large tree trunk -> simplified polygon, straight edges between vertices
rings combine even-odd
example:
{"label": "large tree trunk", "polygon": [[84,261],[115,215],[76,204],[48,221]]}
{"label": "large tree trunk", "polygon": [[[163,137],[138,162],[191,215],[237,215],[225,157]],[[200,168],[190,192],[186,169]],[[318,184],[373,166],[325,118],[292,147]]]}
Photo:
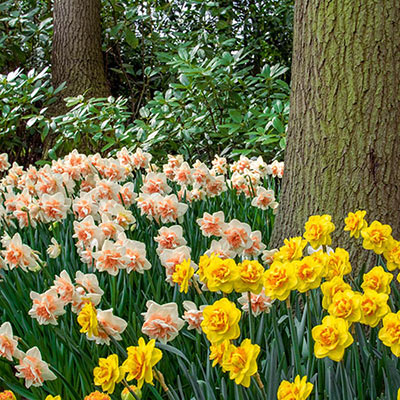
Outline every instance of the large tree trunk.
{"label": "large tree trunk", "polygon": [[52,71],[53,85],[56,87],[66,81],[67,87],[62,93],[62,97],[75,96],[83,94],[88,97],[107,97],[111,92],[106,77],[101,47],[101,41],[100,0],[54,0],[54,29],[52,53]]}
{"label": "large tree trunk", "polygon": [[280,245],[284,238],[303,234],[305,220],[312,214],[331,214],[337,228],[335,244],[350,250],[350,246],[359,246],[343,232],[344,220],[348,212],[363,209],[367,210],[367,222],[377,219],[392,226],[394,237],[400,238],[400,1],[393,0],[297,0],[295,9],[291,107],[280,209],[277,216],[271,244],[275,246]]}

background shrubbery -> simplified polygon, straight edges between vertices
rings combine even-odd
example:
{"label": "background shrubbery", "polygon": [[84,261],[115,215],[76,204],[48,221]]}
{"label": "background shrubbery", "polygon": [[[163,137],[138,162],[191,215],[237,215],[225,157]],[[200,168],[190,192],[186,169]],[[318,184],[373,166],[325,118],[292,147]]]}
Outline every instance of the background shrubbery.
{"label": "background shrubbery", "polygon": [[265,0],[228,2],[224,1],[207,2],[191,0],[168,1],[156,0],[147,2],[106,0],[102,2],[103,52],[112,98],[86,99],[83,93],[67,100],[65,109],[60,116],[52,106],[58,97],[63,97],[62,87],[51,88],[51,70],[52,11],[50,2],[33,2],[29,0],[0,2],[0,63],[1,78],[0,152],[9,152],[10,158],[26,165],[44,158],[54,158],[66,154],[74,148],[87,153],[96,151],[106,154],[124,145],[129,146],[140,144],[159,157],[179,149],[190,161],[196,158],[209,159],[217,152],[230,156],[240,153],[252,156],[263,154],[266,159],[275,157],[285,146],[285,127],[287,122],[289,90],[288,83],[291,47],[292,1]]}

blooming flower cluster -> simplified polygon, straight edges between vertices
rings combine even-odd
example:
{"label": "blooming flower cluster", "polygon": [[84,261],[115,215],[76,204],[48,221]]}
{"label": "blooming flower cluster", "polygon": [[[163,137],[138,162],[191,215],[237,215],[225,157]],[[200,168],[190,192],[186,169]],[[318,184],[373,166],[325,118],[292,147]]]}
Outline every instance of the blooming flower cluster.
{"label": "blooming flower cluster", "polygon": [[[284,246],[268,255],[272,260],[270,267],[264,272],[263,290],[271,299],[289,300],[290,293],[296,290],[301,293],[320,288],[323,295],[322,306],[328,313],[319,325],[312,328],[312,336],[315,342],[314,353],[317,358],[328,357],[335,361],[341,361],[347,348],[353,343],[353,338],[349,331],[350,326],[356,322],[375,327],[383,318],[383,327],[379,332],[379,337],[396,355],[400,355],[400,343],[395,333],[395,327],[400,326],[396,321],[396,314],[392,313],[388,304],[392,274],[384,270],[382,266],[377,266],[364,274],[361,286],[363,293],[353,290],[350,284],[345,281],[346,277],[352,270],[348,252],[341,248],[332,249],[327,246],[332,243],[331,234],[335,228],[329,215],[316,215],[310,217],[305,226],[304,236],[284,240]],[[363,247],[387,258],[389,271],[396,268],[398,242],[391,237],[391,227],[374,220],[369,226],[364,218],[366,214],[363,210],[349,214],[345,221],[345,228],[353,238],[363,237]],[[302,255],[308,241],[309,245],[309,255]]]}
{"label": "blooming flower cluster", "polygon": [[[269,165],[265,163],[261,156],[255,160],[251,160],[242,155],[239,160],[233,163],[230,167],[232,173],[231,182],[232,186],[239,192],[243,192],[246,196],[250,196],[255,193],[257,193],[260,183],[266,176],[271,175],[274,177],[283,178],[284,163],[276,161]],[[251,204],[262,208],[268,206],[273,209],[276,209],[277,205],[274,198],[274,194],[272,191],[268,191],[270,201],[262,202],[255,204]],[[264,198],[267,198],[267,193],[264,193]]]}
{"label": "blooming flower cluster", "polygon": [[[144,385],[156,381],[167,394],[172,392],[170,381],[167,386],[159,369],[164,368],[161,349],[185,360],[184,350],[208,351],[213,367],[219,367],[235,384],[248,388],[252,382],[258,386],[247,393],[265,393],[259,369],[271,368],[264,361],[269,352],[281,351],[283,340],[301,341],[296,328],[303,327],[306,340],[289,355],[296,362],[279,375],[288,379],[275,387],[277,399],[308,399],[314,386],[307,381],[301,359],[307,344],[312,357],[341,361],[354,341],[357,323],[379,330],[377,336],[396,356],[400,356],[400,312],[393,307],[394,275],[400,267],[400,242],[393,238],[391,227],[377,221],[367,224],[365,210],[347,214],[344,230],[377,255],[377,263],[358,277],[354,276],[349,252],[342,247],[331,248],[335,226],[330,215],[313,215],[306,221],[302,235],[284,239],[281,248],[267,249],[267,241],[277,204],[274,190],[283,174],[283,164],[275,161],[269,165],[260,158],[253,160],[243,156],[231,164],[217,155],[209,166],[197,160],[192,166],[180,156],[168,156],[168,162],[160,168],[151,163],[151,156],[139,149],[134,152],[123,149],[113,157],[87,156],[75,152],[42,168],[10,166],[7,157],[0,155],[0,190],[4,201],[0,205],[0,216],[3,226],[0,254],[1,284],[16,286],[19,293],[28,288],[30,300],[26,309],[32,324],[51,325],[39,329],[64,329],[70,320],[76,335],[71,335],[71,346],[75,346],[76,336],[98,355],[98,364],[93,371],[95,386],[85,390],[85,400],[109,400],[111,395],[121,395],[122,400],[147,397],[149,388]],[[24,379],[26,387],[37,386],[56,378],[37,347],[31,348],[14,335],[10,322],[0,326],[0,355],[15,366],[15,375]],[[62,400],[52,384],[41,388],[51,393],[45,400]],[[319,382],[312,371],[314,363],[309,363],[307,372],[313,383]],[[282,339],[270,342],[278,329],[283,329]],[[94,347],[104,344],[116,349],[104,356],[106,348]],[[16,398],[9,390],[0,394],[5,398]],[[124,350],[120,343],[138,343]],[[272,350],[263,348],[262,337]],[[173,373],[181,366],[170,365]],[[239,213],[242,202],[247,206]]]}
{"label": "blooming flower cluster", "polygon": [[85,274],[77,270],[75,277],[75,283],[73,283],[67,271],[63,270],[58,277],[56,276],[50,289],[41,294],[32,291],[30,296],[34,304],[28,314],[38,320],[39,324],[45,325],[50,324],[57,325],[57,318],[65,313],[64,307],[71,303],[71,308],[74,313],[79,313],[85,304],[89,302],[95,305],[99,304],[104,293],[99,286],[98,280],[96,274]]}
{"label": "blooming flower cluster", "polygon": [[211,236],[221,238],[218,241],[212,240],[210,249],[204,254],[209,255],[213,253],[218,255],[222,258],[233,258],[237,256],[245,258],[257,258],[265,250],[266,245],[262,243],[261,231],[252,231],[250,226],[235,219],[231,220],[229,223],[225,222],[224,212],[220,211],[211,215],[205,212],[202,218],[197,219],[197,223],[200,227],[202,234],[207,237]]}
{"label": "blooming flower cluster", "polygon": [[[13,330],[11,324],[8,322],[4,322],[0,327],[0,357],[4,358],[12,362],[16,359],[17,364],[15,364],[16,376],[25,380],[25,385],[28,389],[32,386],[38,387],[43,385],[44,381],[49,381],[54,380],[58,377],[49,369],[49,365],[44,361],[38,348],[34,347],[30,349],[25,353],[18,348],[18,338],[13,335]],[[3,397],[6,399],[15,399],[12,392],[6,390]]]}
{"label": "blooming flower cluster", "polygon": [[[95,385],[101,386],[103,390],[111,394],[114,392],[116,384],[122,381],[129,382],[136,379],[138,389],[142,388],[144,382],[153,384],[153,367],[161,360],[162,356],[161,350],[155,348],[155,341],[151,340],[146,344],[143,338],[139,338],[138,346],[131,346],[127,348],[127,357],[120,367],[117,354],[112,354],[106,358],[99,358],[99,366],[95,367],[93,372]],[[128,391],[131,389],[127,386]]]}
{"label": "blooming flower cluster", "polygon": [[[75,249],[85,270],[74,270],[75,278],[71,278],[72,266],[60,268],[49,289],[41,293],[35,289],[30,292],[31,306],[28,315],[41,325],[59,325],[61,317],[71,311],[76,314],[80,331],[97,344],[107,344],[120,339],[127,326],[127,321],[114,315],[112,308],[102,310],[100,304],[104,293],[99,284],[98,273],[106,272],[113,277],[124,271],[143,274],[152,267],[147,257],[145,244],[132,238],[131,232],[135,230],[138,216],[145,215],[150,222],[158,224],[158,235],[154,237],[160,262],[165,269],[167,282],[172,286],[177,284],[181,293],[188,293],[193,286],[199,294],[204,290],[229,293],[233,290],[244,295],[238,300],[244,311],[256,316],[269,310],[273,300],[264,293],[262,282],[263,266],[256,261],[266,248],[259,231],[252,231],[249,225],[236,219],[225,221],[224,212],[204,213],[198,224],[203,235],[213,240],[201,260],[203,271],[194,263],[181,226],[184,216],[195,202],[218,197],[230,189],[252,199],[252,205],[264,211],[277,208],[274,191],[264,186],[269,176],[281,178],[283,173],[283,163],[266,164],[261,158],[251,160],[243,156],[230,166],[225,158],[216,156],[209,167],[198,160],[191,166],[180,156],[168,156],[168,162],[160,169],[151,162],[151,155],[138,148],[134,153],[123,148],[113,157],[104,158],[98,154],[86,156],[75,151],[66,156],[40,168],[31,166],[25,169],[15,163],[10,165],[7,154],[0,155],[0,191],[4,200],[0,206],[0,217],[6,229],[1,239],[0,270],[44,271],[50,264],[59,266],[59,260],[71,254],[70,242],[60,236],[60,230],[70,224],[70,234],[75,241]],[[149,299],[141,331],[150,338],[165,343],[173,340],[186,323],[188,329],[203,334],[206,304],[198,306],[192,301],[183,301],[183,315],[179,313],[177,303],[158,304]],[[21,364],[19,375],[37,386],[54,377],[46,369],[37,348],[29,349],[26,357],[18,350],[9,325],[3,325],[4,336],[12,337],[0,347],[8,360],[19,359]],[[229,360],[224,368],[237,383],[247,386],[257,369],[255,361],[259,352],[259,347],[245,341],[237,347],[230,341]],[[122,375],[138,380],[138,387],[152,380],[150,372],[138,378],[131,363],[131,372],[112,367],[116,362],[113,354],[110,362],[100,361],[110,367],[112,377],[108,383],[104,383],[104,369],[95,373],[95,382],[110,394]],[[32,249],[32,229],[44,230],[48,233],[40,240],[46,245],[45,252]],[[86,396],[88,400],[110,398],[106,393],[93,392]],[[141,339],[138,347],[142,353],[130,349],[129,359],[133,362],[134,354],[145,354]],[[33,376],[28,373],[29,359],[37,370]],[[225,270],[233,272],[228,280],[222,277]],[[232,328],[235,335],[238,329],[237,320]],[[243,262],[236,264],[235,257],[241,257]],[[238,360],[246,356],[243,366]],[[125,395],[131,394],[129,388],[125,388]],[[209,268],[203,268],[209,258]],[[59,399],[50,394],[47,399]]]}

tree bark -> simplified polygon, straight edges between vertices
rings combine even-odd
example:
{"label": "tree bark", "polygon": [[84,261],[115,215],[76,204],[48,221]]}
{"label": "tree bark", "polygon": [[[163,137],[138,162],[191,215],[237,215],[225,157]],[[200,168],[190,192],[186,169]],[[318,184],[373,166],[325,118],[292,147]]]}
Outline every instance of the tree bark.
{"label": "tree bark", "polygon": [[101,28],[100,13],[101,5],[100,0],[54,0],[54,31],[52,49],[52,73],[53,85],[57,87],[66,81],[66,89],[62,91],[63,98],[70,96],[84,95],[88,97],[106,97],[110,95],[110,89],[107,81],[101,47]]}
{"label": "tree bark", "polygon": [[285,160],[285,171],[282,184],[281,201],[270,246],[279,246],[286,237],[302,235],[307,217],[316,214],[331,214],[337,230],[334,245],[339,245],[359,255],[359,244],[355,244],[356,240],[350,240],[348,232],[343,232],[344,219],[351,210],[366,209],[369,224],[375,219],[392,226],[394,238],[400,239],[400,35],[400,1],[394,0],[297,0],[295,7],[291,105]]}

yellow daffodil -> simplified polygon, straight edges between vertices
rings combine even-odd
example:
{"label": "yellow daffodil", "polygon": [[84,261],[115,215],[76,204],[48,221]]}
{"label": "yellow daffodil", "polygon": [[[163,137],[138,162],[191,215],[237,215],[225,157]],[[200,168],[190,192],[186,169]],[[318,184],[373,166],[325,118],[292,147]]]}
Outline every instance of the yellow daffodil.
{"label": "yellow daffodil", "polygon": [[181,292],[187,293],[188,292],[189,282],[192,277],[194,274],[194,269],[191,265],[191,261],[192,260],[188,259],[177,265],[176,265],[174,273],[172,275],[172,280],[173,282],[178,284]]}
{"label": "yellow daffodil", "polygon": [[290,294],[291,290],[295,289],[297,285],[297,279],[295,271],[295,265],[290,262],[280,263],[282,262],[274,262],[269,269],[265,271],[264,276],[264,281],[265,295],[270,297],[273,299],[286,300]]}
{"label": "yellow daffodil", "polygon": [[386,314],[390,312],[390,308],[387,303],[389,296],[384,293],[378,293],[375,291],[367,288],[361,298],[360,307],[362,314],[361,323],[374,327],[377,326],[380,321]]}
{"label": "yellow daffodil", "polygon": [[205,269],[205,275],[208,289],[213,292],[217,291],[221,291],[225,293],[232,293],[235,283],[238,278],[238,268],[236,262],[232,259],[222,259],[218,257],[211,258],[209,266]]}
{"label": "yellow daffodil", "polygon": [[153,367],[161,360],[162,356],[161,350],[155,348],[155,340],[153,339],[146,344],[144,339],[141,337],[138,342],[138,346],[131,346],[127,348],[128,356],[122,366],[127,375],[126,380],[130,381],[134,379],[137,380],[137,386],[140,390],[145,382],[153,385]]}
{"label": "yellow daffodil", "polygon": [[383,327],[379,331],[378,337],[383,343],[385,345],[391,348],[391,350],[396,357],[400,357],[400,311],[396,313],[388,313],[383,319]]}
{"label": "yellow daffodil", "polygon": [[341,276],[335,276],[332,280],[324,282],[321,286],[321,290],[323,295],[322,304],[324,309],[328,310],[329,306],[331,303],[334,296],[337,292],[342,292],[346,290],[351,290],[351,286],[345,282]]}
{"label": "yellow daffodil", "polygon": [[[212,367],[214,367],[218,364],[222,366],[222,363],[224,355],[228,348],[230,344],[229,340],[224,340],[224,341],[218,344],[212,344],[210,347],[210,354],[209,358],[212,362],[213,360]],[[223,371],[225,372],[224,368]]]}
{"label": "yellow daffodil", "polygon": [[335,226],[331,221],[331,215],[314,215],[309,218],[305,225],[305,230],[304,237],[310,244],[315,250],[322,245],[329,245],[332,243],[330,234],[335,230]]}
{"label": "yellow daffodil", "polygon": [[363,247],[368,250],[373,250],[377,254],[381,254],[388,250],[391,246],[393,238],[391,237],[392,229],[389,225],[384,225],[377,221],[373,221],[369,227],[364,228],[361,232],[363,239]]}
{"label": "yellow daffodil", "polygon": [[348,289],[344,291],[339,291],[333,296],[331,304],[329,306],[328,311],[330,315],[340,318],[342,318],[349,322],[356,322],[360,321],[361,317],[361,308],[360,310],[361,294]]}
{"label": "yellow daffodil", "polygon": [[322,320],[322,324],[317,326],[312,329],[312,336],[315,342],[314,349],[314,353],[317,358],[321,358],[328,357],[336,362],[341,361],[344,355],[345,349],[353,343],[353,338],[348,330],[348,324],[344,319],[331,316],[327,316]]}
{"label": "yellow daffodil", "polygon": [[203,319],[201,326],[209,341],[214,345],[222,342],[225,340],[237,339],[240,335],[239,322],[241,315],[240,310],[236,308],[235,304],[226,298],[223,298],[204,308],[203,313]]}
{"label": "yellow daffodil", "polygon": [[277,396],[277,400],[304,400],[308,398],[313,389],[314,385],[307,381],[307,375],[301,378],[298,374],[293,382],[285,381],[287,380],[282,381],[278,389]]}
{"label": "yellow daffodil", "polygon": [[308,242],[301,237],[295,237],[284,240],[284,246],[280,247],[279,251],[274,254],[274,261],[281,261],[281,262],[297,260],[303,256],[303,250]]}
{"label": "yellow daffodil", "polygon": [[364,290],[369,289],[373,290],[379,293],[383,293],[390,294],[391,290],[390,288],[390,284],[393,278],[393,276],[391,273],[387,272],[380,266],[375,266],[377,267],[372,268],[369,272],[363,275],[363,282],[360,287]]}
{"label": "yellow daffodil", "polygon": [[209,266],[212,258],[217,256],[215,256],[213,253],[209,258],[209,256],[205,254],[201,256],[200,257],[198,265],[199,267],[197,273],[198,271],[199,278],[202,282],[207,283],[206,281],[206,277],[205,272]]}
{"label": "yellow daffodil", "polygon": [[240,293],[247,292],[251,292],[258,295],[261,291],[263,286],[263,278],[264,268],[258,261],[254,260],[243,260],[238,266],[238,277],[235,283],[235,290]]}
{"label": "yellow daffodil", "polygon": [[80,312],[78,316],[77,320],[81,328],[80,333],[87,333],[88,337],[90,338],[94,336],[98,336],[99,332],[98,331],[98,326],[97,313],[96,309],[93,304],[90,302],[85,304],[85,305]]}
{"label": "yellow daffodil", "polygon": [[105,358],[99,358],[99,366],[94,368],[93,372],[94,376],[94,384],[97,386],[101,386],[103,391],[105,391],[112,395],[115,389],[115,385],[121,381],[124,377],[124,373],[123,369],[119,366],[118,357],[115,353]]}
{"label": "yellow daffodil", "polygon": [[349,231],[350,233],[350,237],[352,237],[359,238],[362,230],[367,227],[367,223],[365,220],[366,211],[362,210],[359,210],[354,213],[350,212],[349,213],[347,218],[345,218],[345,226],[344,231]]}
{"label": "yellow daffodil", "polygon": [[392,240],[390,245],[387,249],[383,254],[387,262],[387,268],[390,272],[391,271],[395,270],[396,268],[400,268],[400,242],[396,240]]}
{"label": "yellow daffodil", "polygon": [[319,263],[316,258],[311,256],[306,256],[302,260],[294,261],[293,262],[298,283],[297,286],[297,290],[302,293],[315,288],[319,287],[321,282],[322,276],[325,269],[324,264]]}
{"label": "yellow daffodil", "polygon": [[342,276],[346,275],[350,273],[352,269],[349,259],[349,253],[345,249],[341,248],[336,248],[335,251],[330,253],[327,258],[326,265],[326,269],[325,276],[326,280],[330,280],[336,276]]}
{"label": "yellow daffodil", "polygon": [[257,358],[260,351],[260,346],[251,343],[250,339],[245,339],[238,348],[230,343],[224,355],[222,365],[225,371],[229,371],[229,375],[230,379],[235,381],[236,384],[246,387],[250,387],[251,377],[258,371]]}
{"label": "yellow daffodil", "polygon": [[329,257],[329,255],[322,250],[320,250],[312,253],[310,256],[314,261],[322,266],[322,272],[323,278],[326,274],[327,264]]}

